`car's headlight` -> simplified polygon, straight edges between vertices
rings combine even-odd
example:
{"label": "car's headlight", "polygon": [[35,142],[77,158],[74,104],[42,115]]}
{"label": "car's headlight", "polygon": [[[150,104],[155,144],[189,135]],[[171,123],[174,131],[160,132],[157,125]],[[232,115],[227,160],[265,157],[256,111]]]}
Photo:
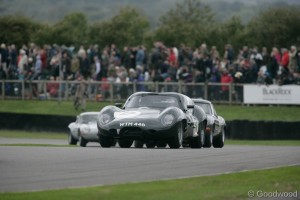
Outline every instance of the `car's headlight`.
{"label": "car's headlight", "polygon": [[91,130],[89,126],[85,125],[81,125],[83,126],[80,126],[80,132],[82,133],[86,133],[84,134],[90,133]]}
{"label": "car's headlight", "polygon": [[99,117],[99,121],[100,125],[105,125],[112,121],[112,117],[108,114],[101,114]]}
{"label": "car's headlight", "polygon": [[207,119],[207,126],[212,126],[214,123],[214,119],[210,116],[208,116]]}
{"label": "car's headlight", "polygon": [[169,126],[174,123],[175,118],[173,114],[165,114],[161,119],[162,124],[165,126]]}

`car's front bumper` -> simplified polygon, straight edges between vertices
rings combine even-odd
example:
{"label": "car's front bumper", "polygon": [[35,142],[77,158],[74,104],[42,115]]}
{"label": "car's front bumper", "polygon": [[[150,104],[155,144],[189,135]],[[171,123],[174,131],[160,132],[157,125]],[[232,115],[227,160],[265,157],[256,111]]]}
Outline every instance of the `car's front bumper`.
{"label": "car's front bumper", "polygon": [[126,139],[147,140],[161,140],[170,138],[177,134],[178,124],[178,122],[170,126],[164,126],[157,120],[148,120],[145,122],[138,120],[134,122],[126,122],[114,121],[103,127],[98,126],[98,135],[102,135],[104,136],[113,138],[118,139],[122,138]]}

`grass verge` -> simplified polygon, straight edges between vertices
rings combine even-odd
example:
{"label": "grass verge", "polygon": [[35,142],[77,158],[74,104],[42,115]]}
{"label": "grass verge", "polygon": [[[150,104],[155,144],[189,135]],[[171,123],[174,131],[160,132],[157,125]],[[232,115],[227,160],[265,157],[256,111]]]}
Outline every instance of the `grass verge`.
{"label": "grass verge", "polygon": [[67,140],[67,133],[59,133],[41,132],[36,132],[18,131],[4,130],[0,130],[0,137],[7,138],[21,138],[38,139],[63,139]]}
{"label": "grass verge", "polygon": [[219,115],[223,117],[226,121],[235,120],[246,120],[259,121],[263,120],[268,121],[300,121],[300,107],[298,106],[270,106],[260,105],[246,106],[231,105],[233,106],[225,105],[216,105],[215,108]]}
{"label": "grass verge", "polygon": [[[74,107],[72,101],[63,101],[59,103],[58,101],[46,101],[28,100],[24,101],[20,100],[0,100],[1,105],[0,110],[0,112],[21,113],[34,114],[61,115],[66,116],[75,116],[82,112],[80,110],[76,111]],[[108,102],[87,102],[86,112],[87,111],[100,111],[104,106],[112,104]]]}
{"label": "grass verge", "polygon": [[[242,120],[251,120],[286,121],[300,121],[300,106],[258,106],[220,105],[214,105],[219,115],[225,118],[226,121],[239,119]],[[20,100],[0,100],[1,107],[0,108],[0,112],[23,113],[37,114],[58,115],[73,116],[78,115],[81,111],[76,111],[73,106],[73,101],[64,101],[59,103],[56,101],[44,101],[28,100],[24,101]],[[88,102],[86,110],[89,111],[97,111],[101,110],[104,106],[113,104],[109,102]]]}
{"label": "grass verge", "polygon": [[115,200],[139,200],[141,199],[146,200],[150,199],[163,200],[169,199],[176,200],[187,199],[191,200],[195,199],[233,199],[231,200],[245,199],[249,198],[248,194],[249,190],[254,192],[254,198],[258,198],[261,190],[263,192],[289,192],[293,193],[300,190],[300,180],[298,175],[300,174],[300,167],[297,166],[273,169],[252,171],[212,176],[160,181],[126,184],[107,186],[57,190],[20,193],[1,193],[0,198],[3,200],[15,200],[19,199],[26,200],[39,199],[48,200],[58,200],[62,199],[67,200],[78,200],[87,199],[92,200],[96,199]]}
{"label": "grass verge", "polygon": [[63,145],[47,144],[25,144],[19,143],[21,144],[0,144],[0,146],[15,146],[30,147],[77,147],[74,145]]}

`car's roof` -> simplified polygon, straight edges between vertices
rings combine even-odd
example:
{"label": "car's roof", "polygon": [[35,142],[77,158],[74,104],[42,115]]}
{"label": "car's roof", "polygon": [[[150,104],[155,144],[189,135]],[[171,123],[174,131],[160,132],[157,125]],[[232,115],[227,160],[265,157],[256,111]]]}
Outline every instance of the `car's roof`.
{"label": "car's roof", "polygon": [[183,95],[183,94],[175,92],[137,92],[132,95],[146,94],[151,94],[149,95],[154,94],[160,95],[165,94],[170,94],[179,95]]}
{"label": "car's roof", "polygon": [[[133,97],[135,96],[146,95],[150,95],[167,96],[171,96],[176,98],[180,98],[179,99],[181,103],[180,104],[181,106],[179,107],[185,107],[185,105],[186,105],[188,101],[187,99],[191,99],[189,97],[183,94],[175,92],[137,92],[133,94],[127,99],[127,100],[125,104],[126,105],[128,101],[128,99]],[[193,102],[192,100],[189,101]]]}
{"label": "car's roof", "polygon": [[98,115],[100,113],[98,112],[84,112],[80,114],[80,116],[87,115]]}
{"label": "car's roof", "polygon": [[204,103],[211,104],[211,101],[210,101],[203,99],[191,99],[195,102],[200,103]]}

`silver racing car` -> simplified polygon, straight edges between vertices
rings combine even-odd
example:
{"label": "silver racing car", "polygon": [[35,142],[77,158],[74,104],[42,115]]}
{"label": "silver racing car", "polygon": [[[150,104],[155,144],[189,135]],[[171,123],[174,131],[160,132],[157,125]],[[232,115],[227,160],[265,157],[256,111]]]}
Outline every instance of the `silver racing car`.
{"label": "silver racing car", "polygon": [[221,148],[224,146],[226,129],[226,123],[223,117],[219,116],[214,108],[213,104],[209,101],[202,99],[193,99],[194,103],[198,106],[199,106],[204,110],[207,115],[207,127],[205,131],[205,140],[204,147],[211,147],[211,145],[216,148]]}
{"label": "silver racing car", "polygon": [[79,140],[79,142],[80,146],[84,147],[86,146],[88,142],[99,142],[97,134],[98,133],[97,124],[97,119],[99,112],[84,112],[77,116],[77,121],[73,122],[68,125],[69,131],[68,143],[71,145],[76,145]]}

